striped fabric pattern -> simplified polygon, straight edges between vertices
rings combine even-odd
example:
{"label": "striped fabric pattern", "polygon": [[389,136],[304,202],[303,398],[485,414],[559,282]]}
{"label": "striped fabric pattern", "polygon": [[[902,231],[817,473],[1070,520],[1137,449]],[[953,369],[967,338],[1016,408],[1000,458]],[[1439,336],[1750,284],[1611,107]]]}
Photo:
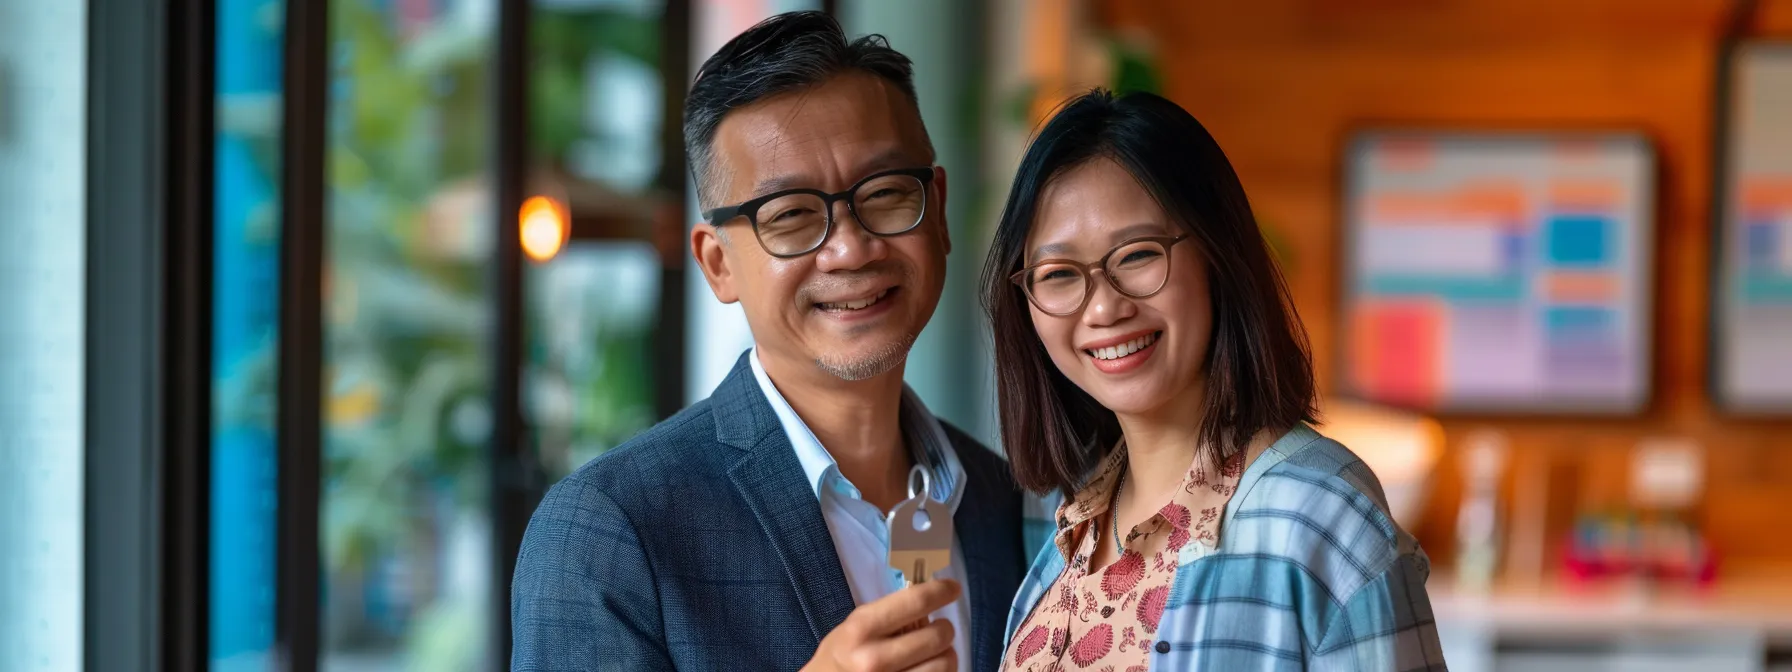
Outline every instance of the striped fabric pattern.
{"label": "striped fabric pattern", "polygon": [[[1366,465],[1346,448],[1303,425],[1282,437],[1251,464],[1226,510],[1217,550],[1200,544],[1188,544],[1181,556],[1150,664],[1151,670],[1352,670],[1373,671],[1446,670],[1425,585],[1429,561],[1414,539],[1392,521],[1380,485]],[[1065,568],[1065,559],[1054,546],[1041,548],[1009,615],[1008,638]]]}

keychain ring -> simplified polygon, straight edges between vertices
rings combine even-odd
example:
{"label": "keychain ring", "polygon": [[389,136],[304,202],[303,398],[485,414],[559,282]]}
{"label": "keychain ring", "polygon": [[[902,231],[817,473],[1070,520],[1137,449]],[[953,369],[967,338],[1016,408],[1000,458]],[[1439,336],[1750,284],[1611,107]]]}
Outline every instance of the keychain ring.
{"label": "keychain ring", "polygon": [[[909,498],[924,495],[931,500],[931,472],[923,465],[917,464],[912,467],[908,477]],[[918,473],[921,479],[921,486],[918,491],[915,486],[915,479]]]}

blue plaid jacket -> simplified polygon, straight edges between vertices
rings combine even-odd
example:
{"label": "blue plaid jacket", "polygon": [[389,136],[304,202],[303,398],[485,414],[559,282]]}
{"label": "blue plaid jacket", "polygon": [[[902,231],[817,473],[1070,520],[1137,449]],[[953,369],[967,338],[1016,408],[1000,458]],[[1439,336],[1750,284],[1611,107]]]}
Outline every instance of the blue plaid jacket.
{"label": "blue plaid jacket", "polygon": [[[1150,662],[1152,671],[1351,670],[1369,672],[1446,669],[1425,585],[1429,572],[1428,559],[1411,536],[1392,521],[1379,483],[1365,464],[1345,447],[1302,425],[1278,440],[1249,466],[1225,511],[1217,548],[1192,543],[1183,547]],[[1047,542],[1038,554],[1008,617],[1009,639],[1064,570],[1066,560],[1055,546]]]}
{"label": "blue plaid jacket", "polygon": [[[796,670],[812,656],[822,638],[845,619],[856,606],[815,493],[781,425],[744,358],[710,396],[579,469],[552,488],[534,513],[524,538],[512,585],[513,671]],[[971,609],[970,639],[975,671],[993,672],[999,664],[1005,614],[1025,570],[1028,551],[1022,540],[1022,497],[1003,459],[947,424],[944,430],[963,467],[967,487],[953,517],[963,557]]]}

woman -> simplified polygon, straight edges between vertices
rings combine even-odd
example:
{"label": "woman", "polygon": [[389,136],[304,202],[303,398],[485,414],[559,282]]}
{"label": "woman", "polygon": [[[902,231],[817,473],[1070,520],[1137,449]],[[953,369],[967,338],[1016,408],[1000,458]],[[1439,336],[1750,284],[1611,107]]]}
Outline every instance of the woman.
{"label": "woman", "polygon": [[1099,90],[1073,100],[1045,126],[1024,157],[983,273],[985,301],[993,323],[1002,438],[1018,482],[1035,493],[1063,492],[1054,543],[1041,550],[1010,614],[1005,670],[1404,670],[1445,668],[1424,586],[1429,563],[1412,538],[1392,521],[1376,478],[1352,452],[1314,432],[1315,388],[1305,336],[1242,188],[1222,150],[1193,116],[1161,97],[1139,93],[1118,97]]}

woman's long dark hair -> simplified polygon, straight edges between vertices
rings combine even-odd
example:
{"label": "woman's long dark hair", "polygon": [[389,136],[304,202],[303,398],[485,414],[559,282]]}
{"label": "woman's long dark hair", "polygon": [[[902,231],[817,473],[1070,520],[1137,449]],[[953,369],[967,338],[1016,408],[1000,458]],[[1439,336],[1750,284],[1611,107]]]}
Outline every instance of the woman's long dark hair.
{"label": "woman's long dark hair", "polygon": [[1026,244],[1044,188],[1065,171],[1097,157],[1111,158],[1131,174],[1177,224],[1187,230],[1206,267],[1213,318],[1206,373],[1200,450],[1220,461],[1242,451],[1261,430],[1287,428],[1315,418],[1315,386],[1308,343],[1284,281],[1263,238],[1240,181],[1220,147],[1196,119],[1176,104],[1148,92],[1121,95],[1098,89],[1068,102],[1041,130],[1025,154],[994,237],[982,277],[984,306],[992,321],[1001,439],[1019,484],[1033,491],[1075,491],[1099,458],[1121,438],[1117,417],[1064,376],[1053,364],[1034,329],[1025,296],[1008,278],[1022,267]]}

